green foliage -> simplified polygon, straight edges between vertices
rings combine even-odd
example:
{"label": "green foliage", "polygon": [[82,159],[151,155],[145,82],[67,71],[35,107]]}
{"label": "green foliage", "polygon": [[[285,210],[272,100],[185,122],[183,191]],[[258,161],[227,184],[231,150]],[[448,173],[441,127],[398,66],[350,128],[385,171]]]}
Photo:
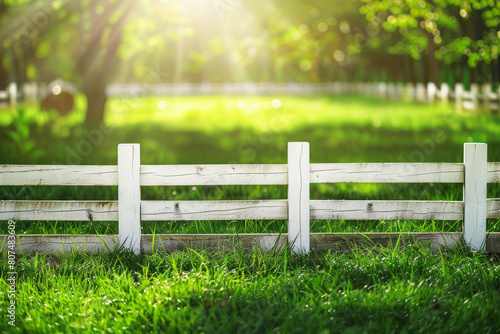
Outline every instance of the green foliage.
{"label": "green foliage", "polygon": [[16,145],[15,150],[15,154],[22,156],[29,160],[36,161],[45,155],[45,151],[36,147],[35,142],[30,136],[30,123],[31,119],[27,115],[24,108],[17,108],[17,111],[12,119],[13,130],[6,129],[6,134],[14,141]]}
{"label": "green foliage", "polygon": [[[383,28],[397,36],[396,44],[388,49],[389,52],[397,54],[409,54],[415,59],[420,59],[422,53],[433,52],[436,59],[443,61],[448,65],[457,62],[464,57],[468,57],[468,65],[474,69],[482,62],[489,64],[498,57],[499,39],[497,32],[500,20],[500,10],[496,1],[460,1],[450,0],[434,1],[414,0],[410,1],[388,0],[378,1],[362,0],[365,4],[359,11],[370,21],[381,23]],[[433,44],[438,48],[428,48],[429,43]],[[484,27],[479,24],[479,20],[485,23]]]}

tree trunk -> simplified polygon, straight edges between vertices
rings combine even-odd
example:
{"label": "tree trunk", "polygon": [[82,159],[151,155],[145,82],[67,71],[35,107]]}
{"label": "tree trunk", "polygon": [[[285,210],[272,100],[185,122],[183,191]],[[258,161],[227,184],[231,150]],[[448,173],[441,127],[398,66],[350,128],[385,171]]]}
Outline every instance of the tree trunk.
{"label": "tree trunk", "polygon": [[426,58],[427,82],[434,82],[439,88],[440,80],[440,66],[439,61],[435,58],[435,53],[437,50],[437,46],[434,42],[434,36],[428,32],[428,48]]}
{"label": "tree trunk", "polygon": [[[93,24],[90,32],[91,36],[91,40],[86,43],[85,51],[79,58],[77,65],[77,70],[83,79],[82,90],[87,98],[87,104],[86,123],[92,123],[103,122],[105,107],[107,99],[105,90],[111,76],[117,56],[117,51],[121,43],[124,22],[134,3],[133,1],[117,1],[111,6],[106,8],[106,11],[101,15],[97,15],[94,7],[97,6],[97,1],[90,6],[90,21]],[[125,6],[120,16],[116,22],[111,25],[107,23],[111,16],[121,5]],[[108,33],[106,46],[102,46],[102,36],[107,28],[111,29]]]}
{"label": "tree trunk", "polygon": [[3,51],[3,49],[0,49],[0,90],[3,90],[8,86],[9,82],[9,77],[7,69],[2,65],[2,61],[3,59],[6,55]]}
{"label": "tree trunk", "polygon": [[[9,82],[9,78],[8,71],[3,65],[3,59],[8,56],[3,47],[0,47],[0,90],[4,89],[8,86]],[[7,13],[7,9],[8,9],[7,5],[5,5],[4,1],[0,1],[0,17],[1,17]]]}
{"label": "tree trunk", "polygon": [[104,114],[107,97],[105,91],[105,85],[98,84],[99,80],[95,76],[91,76],[91,78],[86,79],[83,85],[82,90],[86,96],[87,100],[87,109],[85,123],[99,123],[103,122],[104,118]]}

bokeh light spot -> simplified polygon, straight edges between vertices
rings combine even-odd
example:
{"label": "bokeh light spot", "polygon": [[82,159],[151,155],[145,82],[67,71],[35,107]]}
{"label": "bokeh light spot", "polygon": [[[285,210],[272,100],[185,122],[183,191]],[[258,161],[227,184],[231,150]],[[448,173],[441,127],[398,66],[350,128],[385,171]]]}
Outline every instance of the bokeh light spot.
{"label": "bokeh light spot", "polygon": [[167,105],[168,104],[164,101],[160,101],[157,103],[157,107],[159,110],[163,110],[166,109]]}
{"label": "bokeh light spot", "polygon": [[328,25],[324,22],[322,22],[318,24],[318,29],[320,32],[324,32],[327,31],[328,27]]}
{"label": "bokeh light spot", "polygon": [[305,34],[309,32],[309,27],[307,25],[303,24],[302,23],[299,27],[299,31],[301,34]]}
{"label": "bokeh light spot", "polygon": [[312,65],[311,61],[307,60],[302,60],[299,65],[300,69],[305,72],[310,70],[312,66]]}
{"label": "bokeh light spot", "polygon": [[245,101],[241,100],[240,100],[236,103],[236,107],[241,110],[246,108],[247,105]]}
{"label": "bokeh light spot", "polygon": [[333,54],[333,58],[338,62],[343,62],[345,59],[345,53],[341,50],[335,50]]}
{"label": "bokeh light spot", "polygon": [[59,95],[62,91],[62,90],[61,86],[57,85],[55,85],[52,89],[52,93],[55,95]]}

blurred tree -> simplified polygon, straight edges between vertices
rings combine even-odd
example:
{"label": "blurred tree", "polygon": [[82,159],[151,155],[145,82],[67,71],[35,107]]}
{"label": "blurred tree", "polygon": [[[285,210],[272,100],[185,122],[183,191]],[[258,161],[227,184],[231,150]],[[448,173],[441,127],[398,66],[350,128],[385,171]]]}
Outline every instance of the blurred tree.
{"label": "blurred tree", "polygon": [[396,37],[395,43],[384,51],[393,54],[409,55],[415,60],[422,59],[425,72],[424,81],[440,82],[440,70],[442,66],[461,65],[464,61],[470,68],[472,80],[476,82],[476,69],[481,62],[487,65],[498,66],[498,52],[500,33],[496,31],[500,24],[500,3],[493,0],[473,0],[469,1],[457,0],[360,0],[366,4],[359,9],[369,22],[380,22],[384,30]]}
{"label": "blurred tree", "polygon": [[0,37],[3,41],[0,50],[0,89],[12,80],[22,83],[28,80],[50,81],[58,77],[77,83],[87,97],[87,123],[103,121],[106,101],[105,87],[110,81],[140,82],[146,90],[149,84],[186,81],[300,81],[369,80],[442,81],[452,74],[462,78],[471,77],[475,82],[478,73],[484,81],[499,81],[498,51],[500,44],[500,2],[491,0],[311,0],[307,2],[296,0],[257,0],[250,2],[229,1],[203,2],[196,0],[163,1],[157,0],[85,0],[81,1],[57,0],[0,0]]}
{"label": "blurred tree", "polygon": [[109,82],[117,63],[117,51],[122,42],[122,36],[127,17],[135,4],[135,0],[122,0],[112,1],[92,0],[87,2],[80,2],[80,8],[78,12],[80,16],[78,39],[78,45],[75,50],[76,58],[76,70],[82,80],[82,90],[87,98],[87,104],[86,123],[103,122],[106,102],[106,87]]}
{"label": "blurred tree", "polygon": [[[5,89],[7,86],[9,82],[9,77],[7,69],[7,66],[3,63],[7,61],[5,58],[6,58],[6,50],[5,45],[7,43],[2,43],[4,44],[0,48],[0,90]],[[5,19],[8,11],[8,7],[4,0],[0,0],[0,23],[4,24]]]}

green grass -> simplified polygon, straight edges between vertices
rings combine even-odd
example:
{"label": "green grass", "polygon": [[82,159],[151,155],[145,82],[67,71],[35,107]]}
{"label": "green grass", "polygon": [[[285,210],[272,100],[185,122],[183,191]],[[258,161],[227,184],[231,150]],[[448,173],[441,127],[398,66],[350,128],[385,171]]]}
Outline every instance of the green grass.
{"label": "green grass", "polygon": [[[430,253],[427,248],[408,245],[401,249],[381,248],[355,248],[342,252],[313,253],[306,256],[296,256],[287,249],[273,253],[213,252],[202,250],[189,250],[168,255],[161,253],[137,256],[124,252],[97,254],[70,253],[58,256],[35,255],[22,257],[17,263],[17,328],[10,328],[2,318],[0,330],[16,333],[156,333],[160,332],[173,333],[496,333],[500,325],[500,262],[498,257],[491,257],[461,249],[444,253]],[[3,257],[0,279],[1,290],[6,291],[7,260]],[[4,314],[7,303],[5,295],[0,298],[0,312]]]}
{"label": "green grass", "polygon": [[[6,317],[9,263],[6,254],[0,255],[0,332],[37,333],[342,333],[497,333],[500,326],[500,258],[471,252],[464,248],[433,253],[424,245],[408,244],[398,248],[361,248],[354,245],[346,251],[314,253],[304,256],[294,255],[287,249],[265,253],[256,250],[252,253],[215,251],[196,249],[169,254],[134,255],[123,251],[94,254],[72,252],[58,255],[16,254],[16,328],[9,327]],[[462,162],[463,143],[469,141],[489,143],[489,161],[500,161],[500,121],[497,115],[456,113],[451,108],[386,101],[351,96],[273,97],[212,97],[113,99],[109,101],[106,117],[107,130],[91,142],[83,135],[96,130],[82,125],[84,102],[81,96],[76,97],[77,110],[63,119],[52,113],[42,113],[33,105],[16,112],[0,110],[0,163],[13,164],[116,164],[117,143],[136,142],[141,144],[141,163],[146,164],[236,163],[286,163],[286,144],[290,141],[310,141],[312,162]],[[321,184],[311,186],[311,199],[462,200],[461,186],[449,184]],[[142,198],[148,200],[261,199],[286,198],[286,186],[194,187],[142,187]],[[286,231],[286,221],[226,221],[220,222],[143,222],[143,233],[257,233]],[[312,232],[390,232],[461,231],[461,222],[421,221],[311,221]],[[117,187],[5,187],[0,187],[0,199],[117,200]],[[16,232],[20,234],[88,233],[117,234],[117,222],[29,222],[17,221]],[[500,198],[500,186],[488,185],[488,197]],[[489,220],[488,231],[500,231],[500,221]],[[165,111],[155,107],[160,99],[168,102]],[[90,144],[82,154],[74,154],[87,140]],[[278,109],[269,106],[276,97],[283,105]],[[7,223],[0,221],[0,233],[7,233]]]}

